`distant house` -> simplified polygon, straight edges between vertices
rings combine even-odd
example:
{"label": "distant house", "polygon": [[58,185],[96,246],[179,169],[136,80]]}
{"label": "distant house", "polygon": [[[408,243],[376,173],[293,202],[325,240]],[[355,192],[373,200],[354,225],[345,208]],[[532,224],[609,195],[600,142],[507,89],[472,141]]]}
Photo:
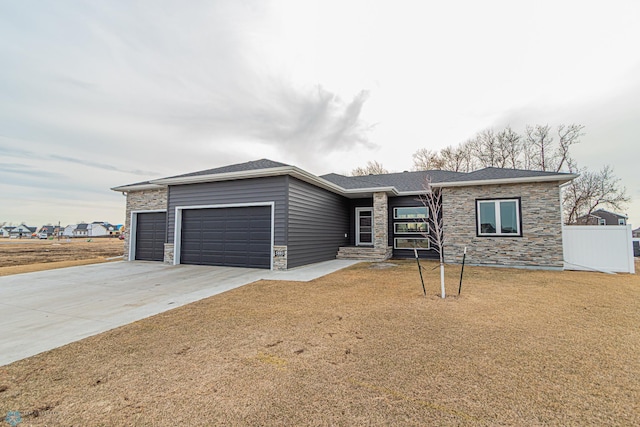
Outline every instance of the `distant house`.
{"label": "distant house", "polygon": [[63,230],[61,227],[52,225],[44,225],[39,229],[38,233],[46,233],[47,237],[53,236],[57,236],[61,234],[61,230]]}
{"label": "distant house", "polygon": [[627,216],[611,212],[603,209],[600,209],[595,211],[590,214],[579,217],[576,221],[575,225],[625,225],[628,218]]}
{"label": "distant house", "polygon": [[75,229],[73,229],[72,234],[73,237],[88,237],[89,235],[89,229],[90,225],[86,223],[82,223],[76,225]]}
{"label": "distant house", "polygon": [[110,234],[108,228],[111,225],[107,223],[96,222],[89,224],[88,225],[88,236],[91,237],[96,237],[107,236]]}
{"label": "distant house", "polygon": [[78,225],[76,224],[70,224],[65,227],[62,233],[63,236],[69,237],[73,237],[74,235],[74,231]]}
{"label": "distant house", "polygon": [[111,234],[111,230],[108,229],[115,227],[107,223],[99,222],[94,222],[92,223],[84,223],[68,225],[63,231],[62,235],[70,237],[99,237],[108,236]]}
{"label": "distant house", "polygon": [[14,227],[10,232],[10,237],[17,238],[29,238],[36,232],[37,228],[38,227],[30,227],[24,224]]}
{"label": "distant house", "polygon": [[112,236],[116,237],[120,235],[121,231],[122,225],[114,225],[107,222],[95,221],[91,225],[92,229],[90,235],[95,236]]}
{"label": "distant house", "polygon": [[635,238],[640,238],[640,227],[632,231],[632,237]]}
{"label": "distant house", "polygon": [[105,222],[105,226],[106,226],[110,236],[118,237],[121,233],[122,228],[122,224],[118,225],[114,225],[106,223]]}
{"label": "distant house", "polygon": [[4,227],[0,227],[0,237],[10,237],[11,230],[16,227],[10,226],[2,226]]}

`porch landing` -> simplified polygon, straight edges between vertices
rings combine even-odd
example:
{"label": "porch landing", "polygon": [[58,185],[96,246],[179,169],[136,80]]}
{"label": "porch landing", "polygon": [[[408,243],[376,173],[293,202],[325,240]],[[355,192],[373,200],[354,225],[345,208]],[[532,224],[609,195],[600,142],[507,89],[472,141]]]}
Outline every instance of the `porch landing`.
{"label": "porch landing", "polygon": [[372,261],[383,261],[391,258],[393,249],[391,246],[385,248],[381,248],[357,246],[349,246],[347,247],[340,247],[337,254],[337,259],[361,260]]}

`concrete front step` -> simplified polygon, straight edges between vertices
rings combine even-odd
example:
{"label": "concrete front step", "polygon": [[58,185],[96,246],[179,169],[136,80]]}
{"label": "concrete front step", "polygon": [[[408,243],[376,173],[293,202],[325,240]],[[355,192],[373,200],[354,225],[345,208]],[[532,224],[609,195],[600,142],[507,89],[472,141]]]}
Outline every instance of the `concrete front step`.
{"label": "concrete front step", "polygon": [[390,258],[392,254],[392,247],[383,248],[363,247],[340,247],[336,259],[343,259],[365,260],[374,261],[383,261]]}

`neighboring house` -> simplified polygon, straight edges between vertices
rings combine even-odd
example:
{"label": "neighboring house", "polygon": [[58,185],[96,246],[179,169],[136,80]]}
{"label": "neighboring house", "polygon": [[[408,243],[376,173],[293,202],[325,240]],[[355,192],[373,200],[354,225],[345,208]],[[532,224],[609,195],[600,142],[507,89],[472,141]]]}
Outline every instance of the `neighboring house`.
{"label": "neighboring house", "polygon": [[61,228],[62,227],[51,225],[44,225],[39,229],[38,233],[46,233],[47,237],[53,236],[57,236],[60,234]]}
{"label": "neighboring house", "polygon": [[10,226],[2,226],[4,227],[0,227],[0,237],[10,237],[11,230],[16,227]]}
{"label": "neighboring house", "polygon": [[582,216],[577,218],[575,223],[570,225],[625,225],[628,218],[627,216],[607,211],[608,210],[600,209],[595,211],[590,214]]}
{"label": "neighboring house", "polygon": [[[113,225],[107,222],[101,222],[97,221],[92,223],[92,236],[119,236],[122,225]],[[104,228],[104,230],[101,229]]]}
{"label": "neighboring house", "polygon": [[65,227],[62,233],[63,236],[69,237],[73,237],[74,235],[74,231],[77,227],[79,225],[75,224],[70,224]]}
{"label": "neighboring house", "polygon": [[428,177],[442,198],[444,216],[445,262],[460,262],[465,247],[469,247],[467,263],[478,265],[496,265],[554,269],[563,269],[563,251],[560,194],[560,185],[576,178],[574,174],[489,168],[470,173],[439,171],[410,172],[352,177],[335,174],[317,176],[293,166],[264,159],[224,167],[111,188],[127,194],[125,258],[131,260],[155,260],[175,264],[200,264],[285,269],[336,258],[364,258],[381,261],[390,257],[413,257],[415,247],[423,257],[436,256],[424,234],[424,219],[431,215],[419,200]]}
{"label": "neighboring house", "polygon": [[108,229],[109,226],[110,228],[110,224],[106,223],[99,223],[95,222],[91,224],[90,223],[88,228],[89,230],[89,237],[97,237],[108,236],[110,233]]}
{"label": "neighboring house", "polygon": [[31,238],[34,233],[36,232],[37,228],[38,227],[30,227],[24,224],[20,224],[22,225],[17,226],[10,230],[10,237],[15,238]]}
{"label": "neighboring house", "polygon": [[90,225],[91,224],[84,223],[80,223],[82,224],[77,224],[77,225],[74,230],[73,228],[72,235],[74,237],[89,237]]}
{"label": "neighboring house", "polygon": [[640,238],[640,227],[632,231],[632,237],[635,238]]}

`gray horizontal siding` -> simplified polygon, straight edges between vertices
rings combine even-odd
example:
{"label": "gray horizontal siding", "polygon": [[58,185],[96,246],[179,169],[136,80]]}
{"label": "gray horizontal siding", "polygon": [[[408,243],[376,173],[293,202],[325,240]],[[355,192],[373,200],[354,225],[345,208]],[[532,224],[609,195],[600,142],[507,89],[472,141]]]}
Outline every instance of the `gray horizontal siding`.
{"label": "gray horizontal siding", "polygon": [[167,235],[168,242],[173,242],[174,237],[175,213],[175,208],[180,206],[213,205],[265,202],[275,202],[275,216],[274,245],[285,245],[286,239],[286,176],[279,176],[229,181],[171,186],[169,188],[167,219],[168,226]]}
{"label": "gray horizontal siding", "polygon": [[288,254],[287,265],[291,268],[311,263],[335,259],[339,247],[347,244],[349,239],[344,237],[349,230],[349,212],[347,200],[343,197],[316,187],[296,179],[289,177],[289,207]]}

